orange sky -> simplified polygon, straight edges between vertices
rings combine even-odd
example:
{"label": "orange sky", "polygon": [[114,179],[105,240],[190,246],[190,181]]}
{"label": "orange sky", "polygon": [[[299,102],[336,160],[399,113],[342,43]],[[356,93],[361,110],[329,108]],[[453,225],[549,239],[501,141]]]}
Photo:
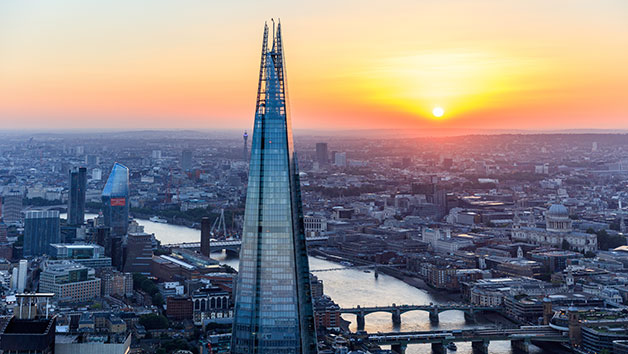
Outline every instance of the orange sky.
{"label": "orange sky", "polygon": [[[332,1],[298,2],[276,1],[236,1],[232,2],[147,0],[94,2],[71,0],[61,2],[9,0],[0,3],[0,129],[42,128],[71,129],[93,128],[138,129],[250,128],[252,124],[263,21],[275,16],[282,17],[293,127],[301,129],[438,128],[523,129],[628,128],[628,0],[511,0]],[[445,115],[438,120],[430,113],[435,106],[444,107]]]}

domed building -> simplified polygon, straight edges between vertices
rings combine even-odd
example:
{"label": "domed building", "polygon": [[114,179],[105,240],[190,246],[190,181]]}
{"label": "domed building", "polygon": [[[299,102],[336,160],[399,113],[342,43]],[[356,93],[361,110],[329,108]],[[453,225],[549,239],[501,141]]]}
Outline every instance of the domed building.
{"label": "domed building", "polygon": [[546,230],[556,232],[572,232],[572,221],[569,216],[569,212],[567,208],[559,203],[551,205],[546,214]]}
{"label": "domed building", "polygon": [[535,244],[544,247],[563,248],[564,241],[567,241],[570,250],[585,252],[593,252],[597,250],[597,235],[573,231],[572,222],[569,216],[569,211],[564,205],[558,204],[552,204],[545,214],[545,228],[540,228],[529,222],[525,223],[520,220],[517,215],[514,218],[512,230],[512,237],[513,241],[517,241]]}

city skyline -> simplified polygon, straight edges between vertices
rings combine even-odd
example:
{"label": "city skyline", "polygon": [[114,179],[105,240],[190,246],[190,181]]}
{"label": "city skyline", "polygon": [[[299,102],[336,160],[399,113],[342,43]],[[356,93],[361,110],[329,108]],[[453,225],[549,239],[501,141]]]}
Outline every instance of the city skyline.
{"label": "city skyline", "polygon": [[[628,129],[626,85],[628,78],[622,64],[627,60],[628,27],[626,17],[628,4],[621,1],[584,2],[548,2],[482,1],[470,3],[455,1],[387,4],[346,2],[307,4],[211,4],[192,2],[186,8],[162,2],[104,5],[69,2],[60,10],[40,2],[39,6],[11,1],[0,4],[0,77],[0,118],[5,129],[251,129],[249,98],[255,91],[256,36],[262,19],[278,14],[291,33],[285,39],[289,43],[291,110],[298,119],[295,129],[515,129],[538,130],[573,129]],[[437,106],[445,110],[440,120],[432,113]]]}
{"label": "city skyline", "polygon": [[375,353],[382,354],[507,354],[628,353],[628,104],[628,2],[624,0],[436,0],[288,2],[284,0],[223,2],[150,0],[95,2],[72,0],[57,2],[8,0],[0,3],[0,347],[2,353],[309,354]]}

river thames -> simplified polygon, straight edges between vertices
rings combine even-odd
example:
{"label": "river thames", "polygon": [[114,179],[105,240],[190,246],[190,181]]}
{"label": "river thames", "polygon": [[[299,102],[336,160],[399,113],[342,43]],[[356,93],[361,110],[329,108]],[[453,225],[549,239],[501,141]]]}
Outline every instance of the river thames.
{"label": "river thames", "polygon": [[[325,294],[329,296],[342,307],[366,306],[398,304],[417,304],[442,303],[424,290],[415,288],[395,278],[382,274],[376,279],[372,273],[367,273],[361,270],[347,269],[323,272],[316,272],[317,269],[339,268],[339,264],[316,258],[310,256],[310,268],[324,283]],[[437,328],[442,329],[454,329],[478,327],[492,325],[488,322],[482,322],[475,324],[470,324],[465,321],[463,313],[459,311],[449,311],[440,314],[438,325],[431,325],[427,312],[413,311],[402,315],[401,327],[393,328],[390,313],[376,313],[366,316],[365,329],[369,332],[376,332],[426,330]],[[136,220],[143,227],[147,233],[154,233],[156,238],[163,244],[200,241],[200,230],[174,225],[157,223],[146,220]],[[498,354],[508,354],[512,353],[510,342],[506,341],[491,342],[488,352]],[[431,346],[419,344],[407,346],[406,354],[431,354]],[[237,269],[239,260],[234,257],[228,257],[223,253],[212,253],[212,257]],[[471,343],[458,343],[458,349],[455,353],[468,354],[472,353]],[[353,332],[356,328],[354,315],[343,315],[344,319],[352,322],[350,328]],[[543,354],[551,352],[531,346],[531,353]],[[86,215],[89,219],[95,215]]]}

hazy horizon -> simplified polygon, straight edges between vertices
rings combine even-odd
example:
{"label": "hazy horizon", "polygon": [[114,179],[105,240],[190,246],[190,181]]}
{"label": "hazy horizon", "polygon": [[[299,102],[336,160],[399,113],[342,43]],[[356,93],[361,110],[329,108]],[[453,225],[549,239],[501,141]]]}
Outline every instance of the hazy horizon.
{"label": "hazy horizon", "polygon": [[[292,118],[294,129],[341,130],[380,129],[500,129],[517,130],[628,129],[628,71],[624,68],[628,58],[628,2],[620,0],[576,1],[420,1],[405,0],[393,3],[354,0],[299,3],[277,1],[225,3],[192,1],[183,6],[173,2],[151,1],[93,3],[73,0],[59,4],[36,0],[27,2],[10,0],[0,3],[0,121],[5,129],[39,128],[54,129],[112,128],[117,129],[251,129],[253,118],[263,23],[273,17],[282,19]],[[443,111],[441,118],[432,113],[436,108]]]}

